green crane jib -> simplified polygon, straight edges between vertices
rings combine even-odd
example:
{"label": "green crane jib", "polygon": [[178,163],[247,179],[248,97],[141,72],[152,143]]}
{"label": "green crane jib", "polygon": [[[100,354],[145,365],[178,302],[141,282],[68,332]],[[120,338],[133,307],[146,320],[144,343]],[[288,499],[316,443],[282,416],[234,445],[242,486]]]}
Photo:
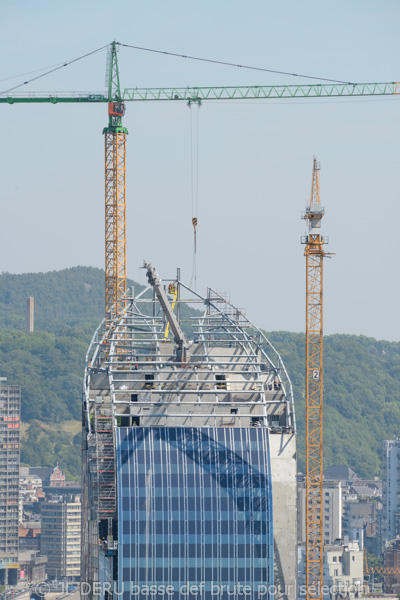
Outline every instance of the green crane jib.
{"label": "green crane jib", "polygon": [[196,102],[207,100],[249,100],[260,99],[264,100],[285,99],[299,99],[339,97],[379,96],[400,95],[400,83],[396,82],[388,83],[329,84],[307,85],[251,86],[152,88],[127,88],[120,94],[118,70],[115,69],[117,79],[116,83],[117,95],[113,97],[109,87],[108,94],[100,93],[72,93],[68,97],[56,92],[43,95],[43,93],[27,92],[10,96],[0,96],[0,103],[14,104],[19,103],[111,103],[117,104],[126,102],[151,101],[175,101]]}
{"label": "green crane jib", "polygon": [[117,132],[128,133],[127,129],[122,126],[122,118],[125,113],[125,108],[121,93],[117,56],[117,45],[114,41],[109,47],[106,72],[106,82],[108,86],[108,96],[98,95],[88,95],[88,98],[97,98],[88,101],[95,102],[108,102],[109,110],[108,109],[109,121],[108,127],[103,129],[103,134],[109,133],[119,133]]}

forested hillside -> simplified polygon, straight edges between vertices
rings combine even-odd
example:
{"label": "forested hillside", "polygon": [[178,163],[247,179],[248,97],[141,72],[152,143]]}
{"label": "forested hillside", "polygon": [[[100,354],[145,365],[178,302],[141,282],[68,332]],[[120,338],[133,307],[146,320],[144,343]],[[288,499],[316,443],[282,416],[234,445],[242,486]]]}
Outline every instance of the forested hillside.
{"label": "forested hillside", "polygon": [[35,306],[35,329],[54,332],[66,326],[76,326],[83,322],[97,325],[104,314],[104,270],[88,267],[76,267],[67,269],[45,273],[17,274],[4,273],[0,275],[0,327],[21,329],[25,331],[26,297],[34,296]]}
{"label": "forested hillside", "polygon": [[[377,340],[363,336],[339,335],[333,335],[324,337],[324,466],[337,465],[347,465],[353,468],[359,476],[372,477],[380,474],[381,464],[382,441],[400,434],[400,344]],[[305,442],[305,404],[304,400],[305,374],[304,360],[305,344],[305,335],[286,332],[274,332],[267,335],[281,354],[294,386],[300,466],[304,470]]]}
{"label": "forested hillside", "polygon": [[[82,379],[85,355],[92,333],[103,315],[104,298],[103,291],[104,272],[99,269],[79,267],[57,272],[21,275],[0,274],[0,375],[7,377],[9,383],[22,385],[22,438],[21,461],[26,464],[48,466],[54,465],[57,460],[70,477],[78,477],[80,469],[80,420]],[[333,335],[325,337],[325,419],[324,438],[325,466],[346,464],[352,467],[360,476],[371,477],[380,473],[382,440],[400,434],[400,344],[381,341],[361,336]],[[304,335],[285,332],[272,332],[267,335],[281,354],[293,382],[298,430],[300,469],[304,468]],[[35,333],[25,334],[25,304],[27,296],[35,296]]]}

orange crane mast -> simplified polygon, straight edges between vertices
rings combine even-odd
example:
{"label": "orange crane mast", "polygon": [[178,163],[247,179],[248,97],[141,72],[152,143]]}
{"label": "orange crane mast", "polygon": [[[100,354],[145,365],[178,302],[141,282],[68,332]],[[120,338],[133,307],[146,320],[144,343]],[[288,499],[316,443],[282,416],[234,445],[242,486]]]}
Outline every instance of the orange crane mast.
{"label": "orange crane mast", "polygon": [[323,572],[323,259],[325,255],[323,247],[327,240],[318,232],[325,211],[320,202],[320,163],[314,158],[310,201],[302,217],[307,221],[309,233],[300,240],[305,244],[306,268],[306,558],[306,600],[322,600]]}
{"label": "orange crane mast", "polygon": [[108,84],[108,106],[109,124],[103,131],[105,138],[105,309],[106,317],[111,320],[123,310],[123,297],[126,291],[126,139],[127,129],[122,126],[122,117],[125,112],[125,107],[121,99],[117,54],[117,45],[114,41],[109,48],[106,79]]}

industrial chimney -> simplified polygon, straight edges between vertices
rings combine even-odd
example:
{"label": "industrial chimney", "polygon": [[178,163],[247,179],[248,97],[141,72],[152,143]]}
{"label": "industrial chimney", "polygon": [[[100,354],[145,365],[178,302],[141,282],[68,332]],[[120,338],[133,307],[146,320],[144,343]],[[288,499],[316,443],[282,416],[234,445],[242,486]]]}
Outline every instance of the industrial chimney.
{"label": "industrial chimney", "polygon": [[26,333],[30,333],[34,331],[34,298],[32,297],[28,297],[27,299],[26,314]]}

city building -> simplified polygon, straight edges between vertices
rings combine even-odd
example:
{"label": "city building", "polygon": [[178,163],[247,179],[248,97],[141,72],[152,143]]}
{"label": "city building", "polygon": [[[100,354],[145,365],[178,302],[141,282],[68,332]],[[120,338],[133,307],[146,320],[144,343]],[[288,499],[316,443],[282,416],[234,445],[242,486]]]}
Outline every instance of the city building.
{"label": "city building", "polygon": [[[365,544],[367,551],[379,555],[381,554],[380,541],[380,535],[382,504],[378,500],[372,501],[360,500],[356,495],[352,494],[344,498],[343,523],[343,535],[347,535],[350,540],[358,540],[362,550]],[[359,532],[361,528],[363,533]]]}
{"label": "city building", "polygon": [[400,539],[389,541],[389,543],[384,552],[384,566],[388,571],[384,579],[384,588],[385,592],[390,592],[398,594],[400,593]]}
{"label": "city building", "polygon": [[20,417],[21,390],[19,386],[3,384],[4,378],[0,378],[0,585],[16,585],[18,574],[18,528],[19,506],[19,477],[20,443],[19,433]]}
{"label": "city building", "polygon": [[[324,544],[331,544],[342,538],[342,519],[343,509],[341,480],[336,481],[324,481],[323,486],[323,528]],[[306,492],[305,481],[300,481],[298,485],[298,542],[302,544],[306,543]]]}
{"label": "city building", "polygon": [[20,573],[20,580],[27,582],[43,582],[46,578],[47,557],[40,555],[38,550],[25,550],[19,553]]}
{"label": "city building", "polygon": [[20,525],[27,520],[25,513],[28,506],[31,510],[35,503],[38,503],[41,496],[42,486],[42,482],[40,478],[34,475],[29,475],[29,469],[27,468],[20,469],[19,486],[19,523]]}
{"label": "city building", "polygon": [[66,483],[65,476],[58,464],[54,467],[29,467],[29,475],[38,477],[42,483],[42,487],[64,487]]}
{"label": "city building", "polygon": [[[51,496],[55,494],[68,496],[73,495],[81,495],[81,487],[80,482],[74,481],[67,481],[65,475],[58,464],[54,467],[30,467],[27,474],[24,471],[24,476],[21,480],[21,493],[28,496],[29,487],[25,484],[33,479],[40,481],[40,489],[37,489],[36,498],[39,499],[44,496]],[[29,497],[24,504],[30,504],[29,509],[32,509],[32,502],[36,501],[34,495],[29,501]]]}
{"label": "city building", "polygon": [[324,585],[331,589],[330,597],[334,598],[341,594],[343,597],[352,598],[362,596],[363,586],[363,553],[356,541],[349,542],[345,540],[345,544],[333,545],[328,545],[324,547]]}
{"label": "city building", "polygon": [[[49,486],[52,487],[64,487],[65,485],[65,475],[57,464],[50,475],[49,480]],[[45,482],[44,485],[45,487]]]}
{"label": "city building", "polygon": [[392,440],[385,440],[383,443],[383,488],[382,493],[383,515],[383,542],[395,539],[400,533],[400,507],[399,503],[400,493],[400,438],[395,438]]}
{"label": "city building", "polygon": [[364,532],[365,530],[363,524],[360,523],[349,527],[349,531],[347,537],[347,538],[353,542],[358,542],[359,548],[362,552],[364,548]]}
{"label": "city building", "polygon": [[357,497],[362,499],[366,499],[381,498],[382,493],[377,485],[371,485],[361,481],[356,484],[350,485],[350,493],[354,493]]}
{"label": "city building", "polygon": [[356,473],[349,467],[345,466],[329,466],[324,471],[324,479],[332,481],[341,481],[342,486],[348,483],[352,484],[360,479]]}
{"label": "city building", "polygon": [[229,593],[236,598],[272,598],[277,587],[282,598],[296,599],[296,438],[292,387],[281,358],[261,331],[248,320],[243,312],[211,288],[204,298],[177,279],[164,287],[151,265],[145,265],[150,285],[136,296],[132,288],[123,302],[126,309],[119,318],[109,314],[99,327],[88,350],[84,384],[83,427],[83,506],[82,581],[100,584],[99,598],[109,598],[106,585],[117,590],[121,600],[147,598],[146,589],[151,584],[161,596],[163,587],[169,585],[168,598],[177,600],[188,593],[207,597]]}
{"label": "city building", "polygon": [[[334,600],[338,598],[345,598],[349,599],[361,597],[363,590],[363,553],[359,546],[357,541],[349,542],[346,537],[344,542],[324,545],[323,566],[323,582],[322,595],[325,600]],[[299,589],[299,598],[306,598],[305,554],[304,544],[299,547],[299,569],[298,573]]]}
{"label": "city building", "polygon": [[19,526],[19,549],[20,553],[27,550],[39,552],[40,548],[41,524],[40,522],[31,522],[33,523],[26,522]]}
{"label": "city building", "polygon": [[383,516],[382,503],[378,507],[376,514],[376,521],[371,524],[367,524],[365,537],[364,539],[366,551],[373,554],[377,556],[381,556],[382,550],[384,548],[383,535]]}
{"label": "city building", "polygon": [[41,554],[47,556],[47,575],[50,579],[74,581],[78,580],[80,576],[80,561],[81,555],[80,551],[81,537],[81,502],[79,496],[57,496],[41,503],[41,537],[40,546]]}

